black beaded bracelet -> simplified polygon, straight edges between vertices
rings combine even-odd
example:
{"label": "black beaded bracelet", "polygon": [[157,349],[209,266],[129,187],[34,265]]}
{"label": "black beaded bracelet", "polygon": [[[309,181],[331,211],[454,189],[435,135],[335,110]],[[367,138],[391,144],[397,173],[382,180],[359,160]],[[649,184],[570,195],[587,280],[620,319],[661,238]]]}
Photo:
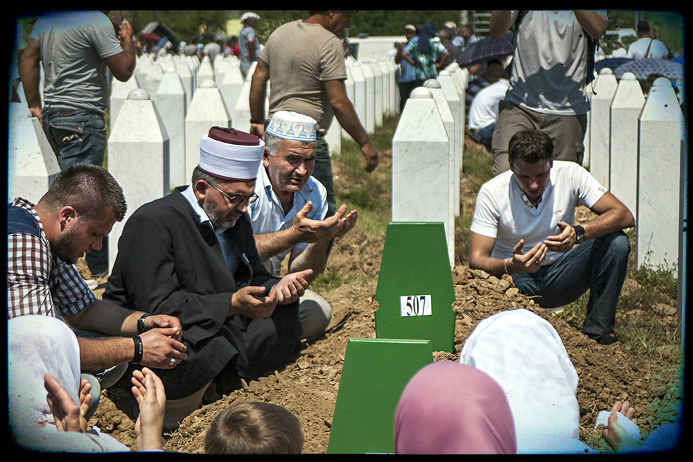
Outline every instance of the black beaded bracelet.
{"label": "black beaded bracelet", "polygon": [[132,337],[134,342],[134,357],[132,361],[130,362],[133,364],[138,364],[141,362],[143,355],[143,346],[141,338],[137,335]]}

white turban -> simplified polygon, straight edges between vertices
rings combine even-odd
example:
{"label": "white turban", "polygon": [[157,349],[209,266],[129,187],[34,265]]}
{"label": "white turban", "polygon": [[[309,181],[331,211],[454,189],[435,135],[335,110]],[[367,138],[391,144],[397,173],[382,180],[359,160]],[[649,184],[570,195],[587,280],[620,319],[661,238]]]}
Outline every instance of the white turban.
{"label": "white turban", "polygon": [[232,128],[225,128],[213,127],[208,133],[204,135],[200,143],[200,157],[198,168],[209,175],[225,180],[246,181],[256,179],[263,156],[265,148],[264,142],[255,136]]}

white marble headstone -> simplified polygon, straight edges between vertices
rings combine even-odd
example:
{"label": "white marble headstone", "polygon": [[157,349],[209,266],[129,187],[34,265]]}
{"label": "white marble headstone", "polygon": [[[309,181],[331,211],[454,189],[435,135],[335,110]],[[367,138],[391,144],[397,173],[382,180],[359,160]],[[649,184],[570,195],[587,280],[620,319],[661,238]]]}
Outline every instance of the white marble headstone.
{"label": "white marble headstone", "polygon": [[351,73],[352,78],[354,81],[354,98],[352,102],[358,118],[363,126],[366,127],[367,110],[366,99],[366,82],[362,67],[358,62],[353,62],[347,65]]}
{"label": "white marble headstone", "polygon": [[365,92],[366,114],[365,118],[362,123],[368,134],[373,134],[375,129],[375,123],[376,119],[375,114],[375,87],[376,83],[374,74],[372,68],[369,64],[363,62],[359,64],[365,78]]}
{"label": "white marble headstone", "polygon": [[638,120],[645,101],[641,86],[632,73],[626,73],[622,77],[615,92],[611,107],[610,152],[610,171],[609,191],[628,207],[637,221],[637,176],[638,154]]}
{"label": "white marble headstone", "polygon": [[220,85],[218,85],[227,107],[231,114],[232,121],[238,122],[240,119],[239,115],[235,112],[240,97],[242,93],[245,82],[239,66],[235,65],[230,62],[228,68]]}
{"label": "white marble headstone", "polygon": [[388,67],[386,63],[383,59],[378,58],[375,62],[376,62],[379,68],[382,75],[382,83],[383,81],[382,90],[382,115],[386,116],[392,113],[391,100],[391,96],[392,76]]}
{"label": "white marble headstone", "polygon": [[364,62],[368,67],[369,65],[374,77],[374,127],[378,127],[382,126],[383,120],[383,75],[379,65],[375,58],[371,58]]}
{"label": "white marble headstone", "polygon": [[393,140],[392,191],[392,221],[421,222],[440,222],[444,223],[451,267],[454,263],[454,214],[453,210],[454,192],[454,159],[450,155],[450,142],[436,102],[430,90],[420,86],[412,92],[399,121]]}
{"label": "white marble headstone", "polygon": [[151,65],[147,74],[144,80],[143,88],[149,93],[150,97],[154,97],[158,91],[158,88],[163,77],[164,72],[161,64],[159,61],[155,61]]}
{"label": "white marble headstone", "polygon": [[201,83],[198,89],[196,90],[185,120],[185,170],[186,180],[188,179],[199,162],[199,145],[203,135],[207,133],[214,126],[229,128],[233,126],[230,114],[225,104],[221,93],[212,79],[208,79]]}
{"label": "white marble headstone", "polygon": [[637,250],[636,257],[636,268],[645,265],[656,268],[660,265],[677,266],[679,252],[680,216],[680,167],[683,130],[683,114],[669,79],[662,77],[655,81],[649,92],[639,119],[638,174],[638,199],[636,231]]}
{"label": "white marble headstone", "polygon": [[134,89],[124,103],[108,142],[108,170],[121,186],[128,205],[128,212],[123,220],[115,223],[109,236],[109,273],[117,255],[118,241],[127,218],[140,206],[170,193],[169,166],[170,147],[169,136],[159,111],[145,89]]}
{"label": "white marble headstone", "polygon": [[439,74],[436,80],[440,83],[445,95],[456,123],[456,130],[459,130],[461,142],[455,144],[455,154],[456,158],[455,163],[457,170],[456,174],[458,179],[462,171],[464,152],[464,138],[465,116],[465,98],[464,94],[460,94],[450,72],[446,70],[442,70]]}
{"label": "white marble headstone", "polygon": [[[456,172],[461,168],[457,164],[456,149],[457,145],[461,144],[460,138],[461,134],[459,131],[460,127],[456,122],[444,93],[439,82],[435,79],[430,79],[424,82],[424,87],[430,90],[435,100],[445,127],[450,143],[450,151],[449,155],[454,159],[454,172]],[[453,199],[452,203],[454,216],[459,216],[460,212],[460,191],[459,174],[453,174]]]}
{"label": "white marble headstone", "polygon": [[133,74],[129,80],[122,82],[114,78],[111,81],[111,91],[109,99],[109,119],[110,131],[112,132],[114,125],[124,101],[127,100],[129,93],[136,88],[141,88],[138,81],[140,77],[136,74]]}
{"label": "white marble headstone", "polygon": [[208,57],[205,57],[200,63],[199,67],[197,71],[197,82],[198,88],[202,86],[202,83],[206,80],[211,79],[209,80],[215,81],[215,75],[213,67]]}
{"label": "white marble headstone", "polygon": [[182,83],[185,90],[186,100],[186,111],[190,105],[195,88],[193,76],[190,67],[187,62],[184,58],[179,56],[174,56],[174,64],[179,75]]}
{"label": "white marble headstone", "polygon": [[166,66],[157,94],[153,98],[161,115],[170,138],[170,185],[174,187],[186,184],[187,173],[185,169],[185,128],[186,106],[186,96],[182,81],[173,63]]}
{"label": "white marble headstone", "polygon": [[603,68],[596,80],[591,100],[590,123],[590,174],[609,190],[610,176],[609,169],[610,161],[610,113],[611,103],[617,87],[617,82],[610,68]]}
{"label": "white marble headstone", "polygon": [[38,119],[31,116],[24,102],[14,102],[9,105],[8,181],[8,200],[12,200],[17,196],[23,197],[33,203],[37,203],[48,190],[53,178],[61,171],[53,150]]}

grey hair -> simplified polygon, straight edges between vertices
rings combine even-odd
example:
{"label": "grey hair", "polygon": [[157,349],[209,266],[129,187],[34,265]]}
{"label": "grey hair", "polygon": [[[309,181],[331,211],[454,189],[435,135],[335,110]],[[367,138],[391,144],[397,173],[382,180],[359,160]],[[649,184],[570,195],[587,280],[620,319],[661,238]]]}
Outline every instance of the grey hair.
{"label": "grey hair", "polygon": [[266,150],[271,156],[276,156],[280,149],[281,139],[271,134],[266,132],[264,140],[265,144]]}

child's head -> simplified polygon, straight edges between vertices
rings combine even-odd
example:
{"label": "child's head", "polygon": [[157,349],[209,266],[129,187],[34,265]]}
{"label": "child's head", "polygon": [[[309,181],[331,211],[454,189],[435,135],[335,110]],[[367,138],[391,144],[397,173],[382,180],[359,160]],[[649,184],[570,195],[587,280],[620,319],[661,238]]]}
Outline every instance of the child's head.
{"label": "child's head", "polygon": [[205,438],[205,453],[244,454],[300,454],[303,448],[304,436],[299,419],[285,408],[273,404],[260,402],[246,402],[231,405],[217,416],[210,425]]}

